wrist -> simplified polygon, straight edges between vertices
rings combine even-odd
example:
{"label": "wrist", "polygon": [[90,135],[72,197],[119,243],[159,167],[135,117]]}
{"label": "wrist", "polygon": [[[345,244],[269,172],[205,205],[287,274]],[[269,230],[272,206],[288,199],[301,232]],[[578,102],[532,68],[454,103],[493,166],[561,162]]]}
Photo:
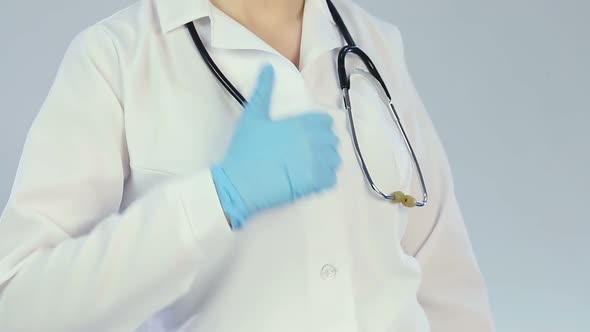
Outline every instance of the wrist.
{"label": "wrist", "polygon": [[239,193],[222,167],[214,166],[211,170],[213,179],[222,208],[224,210],[227,221],[232,229],[241,229],[249,217],[250,214],[247,209]]}

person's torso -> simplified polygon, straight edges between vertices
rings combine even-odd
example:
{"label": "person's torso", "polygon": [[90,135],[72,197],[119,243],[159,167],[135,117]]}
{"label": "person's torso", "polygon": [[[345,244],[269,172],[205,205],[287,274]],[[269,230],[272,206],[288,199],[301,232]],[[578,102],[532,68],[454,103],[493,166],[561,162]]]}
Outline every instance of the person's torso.
{"label": "person's torso", "polygon": [[[276,79],[272,105],[272,119],[280,119],[312,110],[329,113],[335,120],[334,129],[341,141],[339,151],[343,160],[335,189],[301,199],[292,204],[257,214],[237,238],[217,264],[205,266],[202,276],[184,296],[150,318],[138,331],[235,331],[248,332],[285,331],[341,332],[356,331],[428,331],[428,323],[416,297],[420,274],[417,262],[403,252],[400,242],[407,222],[405,209],[375,196],[365,181],[353,149],[336,73],[336,55],[343,43],[322,0],[307,0],[301,54],[301,71],[246,30],[213,8],[211,24],[208,18],[197,19],[197,28],[215,62],[246,98],[251,94],[257,74],[263,64],[270,63],[275,67]],[[223,158],[242,108],[217,82],[198,53],[186,28],[181,26],[167,33],[161,33],[156,19],[158,11],[152,0],[144,0],[103,22],[113,38],[121,66],[121,89],[130,166],[122,209],[162,182],[212,166]],[[408,190],[412,164],[394,124],[383,111],[380,101],[371,85],[353,81],[351,96],[361,147],[374,180],[385,190]],[[336,5],[360,47],[373,58],[394,96],[397,83],[393,66],[378,67],[396,58],[379,44],[386,40],[382,27],[366,14],[349,2],[335,1]],[[411,119],[404,107],[403,96],[398,96],[398,110],[404,119]],[[349,61],[348,67],[364,68],[358,61]]]}

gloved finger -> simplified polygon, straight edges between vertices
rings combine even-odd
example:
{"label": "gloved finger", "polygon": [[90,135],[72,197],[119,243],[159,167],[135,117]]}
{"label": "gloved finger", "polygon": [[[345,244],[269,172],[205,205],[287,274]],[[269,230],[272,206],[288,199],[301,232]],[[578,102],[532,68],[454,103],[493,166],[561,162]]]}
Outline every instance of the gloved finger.
{"label": "gloved finger", "polygon": [[316,191],[321,191],[327,189],[332,188],[336,185],[337,181],[337,176],[335,170],[326,164],[322,164],[317,166],[314,185]]}
{"label": "gloved finger", "polygon": [[264,66],[259,74],[256,87],[253,94],[244,111],[268,119],[270,116],[270,104],[272,96],[275,76],[273,67],[269,64]]}
{"label": "gloved finger", "polygon": [[317,191],[333,186],[335,184],[336,172],[342,162],[341,158],[336,149],[330,148],[326,148],[318,151],[318,152],[314,157],[313,169],[314,189]]}
{"label": "gloved finger", "polygon": [[331,130],[323,128],[313,128],[315,129],[306,133],[308,137],[309,141],[312,146],[323,146],[334,147],[339,146],[340,140]]}
{"label": "gloved finger", "polygon": [[340,155],[335,147],[331,147],[329,148],[325,148],[319,151],[320,155],[319,157],[322,161],[329,169],[334,170],[335,170],[340,167],[342,163],[342,159]]}

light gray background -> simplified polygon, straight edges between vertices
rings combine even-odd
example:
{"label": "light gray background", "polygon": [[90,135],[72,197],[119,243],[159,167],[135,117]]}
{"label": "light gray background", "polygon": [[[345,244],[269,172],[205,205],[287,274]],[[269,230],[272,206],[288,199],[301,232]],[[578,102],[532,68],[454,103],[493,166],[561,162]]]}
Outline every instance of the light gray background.
{"label": "light gray background", "polygon": [[[403,32],[411,73],[444,141],[454,169],[457,191],[480,264],[488,282],[498,331],[535,332],[590,331],[590,273],[588,236],[590,232],[589,206],[590,202],[590,158],[588,149],[590,113],[590,2],[583,0],[501,0],[487,1],[459,0],[425,1],[357,0],[372,12],[397,24]],[[129,0],[88,0],[16,1],[0,0],[0,209],[4,206],[8,197],[26,133],[48,90],[67,45],[76,32],[133,2]]]}

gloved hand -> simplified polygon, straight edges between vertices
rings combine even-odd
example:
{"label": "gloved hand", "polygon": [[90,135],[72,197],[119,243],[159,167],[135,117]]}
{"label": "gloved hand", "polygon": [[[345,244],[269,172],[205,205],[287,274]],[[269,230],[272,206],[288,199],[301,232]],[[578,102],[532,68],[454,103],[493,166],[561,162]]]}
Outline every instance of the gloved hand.
{"label": "gloved hand", "polygon": [[252,215],[260,211],[291,202],[301,197],[335,186],[336,182],[336,170],[342,162],[337,151],[338,139],[332,131],[333,120],[329,115],[317,112],[312,112],[278,121],[270,120],[270,103],[274,81],[274,70],[269,64],[261,71],[254,94],[242,113],[228,151],[223,161],[212,168],[213,179],[224,211],[228,217],[234,229],[240,229]]}

